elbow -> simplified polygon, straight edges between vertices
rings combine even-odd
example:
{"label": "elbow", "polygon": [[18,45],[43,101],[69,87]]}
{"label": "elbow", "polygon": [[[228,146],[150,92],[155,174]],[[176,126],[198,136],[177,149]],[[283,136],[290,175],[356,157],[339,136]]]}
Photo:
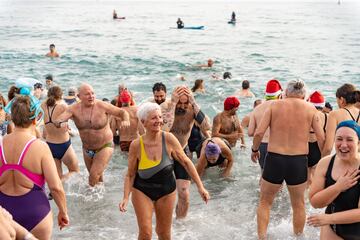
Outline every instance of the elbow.
{"label": "elbow", "polygon": [[58,184],[53,186],[49,186],[50,193],[51,192],[54,196],[54,192],[56,196],[58,194],[63,194],[65,195],[63,188],[61,184],[61,182]]}
{"label": "elbow", "polygon": [[309,201],[310,199],[310,203],[312,207],[317,208],[323,208],[327,206],[327,205],[319,201],[315,198],[310,198]]}
{"label": "elbow", "polygon": [[248,136],[250,137],[254,137],[254,131],[248,129]]}

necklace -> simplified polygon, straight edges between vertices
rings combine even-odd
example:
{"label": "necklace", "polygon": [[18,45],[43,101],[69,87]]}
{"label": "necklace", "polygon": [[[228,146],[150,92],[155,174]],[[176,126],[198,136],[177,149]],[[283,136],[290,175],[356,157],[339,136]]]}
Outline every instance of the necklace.
{"label": "necklace", "polygon": [[[93,109],[95,104],[93,104],[91,108],[90,116],[88,120],[85,119],[84,121],[87,122],[89,122],[89,128],[93,127],[92,126],[92,122],[91,118],[92,120]],[[82,105],[80,105],[81,107],[81,115],[84,116],[83,112]]]}

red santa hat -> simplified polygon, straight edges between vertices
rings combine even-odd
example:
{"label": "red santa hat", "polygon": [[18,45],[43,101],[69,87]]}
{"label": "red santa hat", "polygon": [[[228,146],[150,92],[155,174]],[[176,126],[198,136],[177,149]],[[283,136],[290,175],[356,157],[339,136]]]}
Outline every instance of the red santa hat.
{"label": "red santa hat", "polygon": [[324,107],[325,105],[325,99],[324,97],[320,92],[316,91],[312,93],[309,97],[308,101],[312,103],[315,107]]}
{"label": "red santa hat", "polygon": [[227,97],[224,102],[224,110],[228,111],[239,106],[240,105],[240,101],[235,97],[233,96],[231,97]]}
{"label": "red santa hat", "polygon": [[282,91],[282,89],[281,85],[279,81],[275,79],[271,79],[273,80],[269,80],[266,86],[266,90],[265,92],[266,96],[270,97],[274,97],[280,95]]}

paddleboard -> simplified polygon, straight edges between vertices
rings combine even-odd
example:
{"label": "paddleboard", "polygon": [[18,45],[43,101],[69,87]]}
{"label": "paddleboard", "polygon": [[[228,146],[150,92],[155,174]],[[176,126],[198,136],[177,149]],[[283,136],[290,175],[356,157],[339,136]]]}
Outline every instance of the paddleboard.
{"label": "paddleboard", "polygon": [[122,20],[127,18],[125,17],[118,17],[113,20]]}
{"label": "paddleboard", "polygon": [[171,27],[171,29],[179,29],[179,30],[183,29],[198,30],[204,30],[204,26],[189,26],[191,27],[177,28]]}
{"label": "paddleboard", "polygon": [[236,24],[236,21],[228,21],[228,24]]}

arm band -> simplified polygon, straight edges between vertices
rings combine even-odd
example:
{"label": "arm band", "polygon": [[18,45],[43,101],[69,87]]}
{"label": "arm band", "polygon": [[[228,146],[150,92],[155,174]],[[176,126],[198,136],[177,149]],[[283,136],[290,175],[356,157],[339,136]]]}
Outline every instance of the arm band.
{"label": "arm band", "polygon": [[195,117],[195,119],[198,124],[201,125],[201,124],[205,118],[205,115],[200,109],[198,113]]}

